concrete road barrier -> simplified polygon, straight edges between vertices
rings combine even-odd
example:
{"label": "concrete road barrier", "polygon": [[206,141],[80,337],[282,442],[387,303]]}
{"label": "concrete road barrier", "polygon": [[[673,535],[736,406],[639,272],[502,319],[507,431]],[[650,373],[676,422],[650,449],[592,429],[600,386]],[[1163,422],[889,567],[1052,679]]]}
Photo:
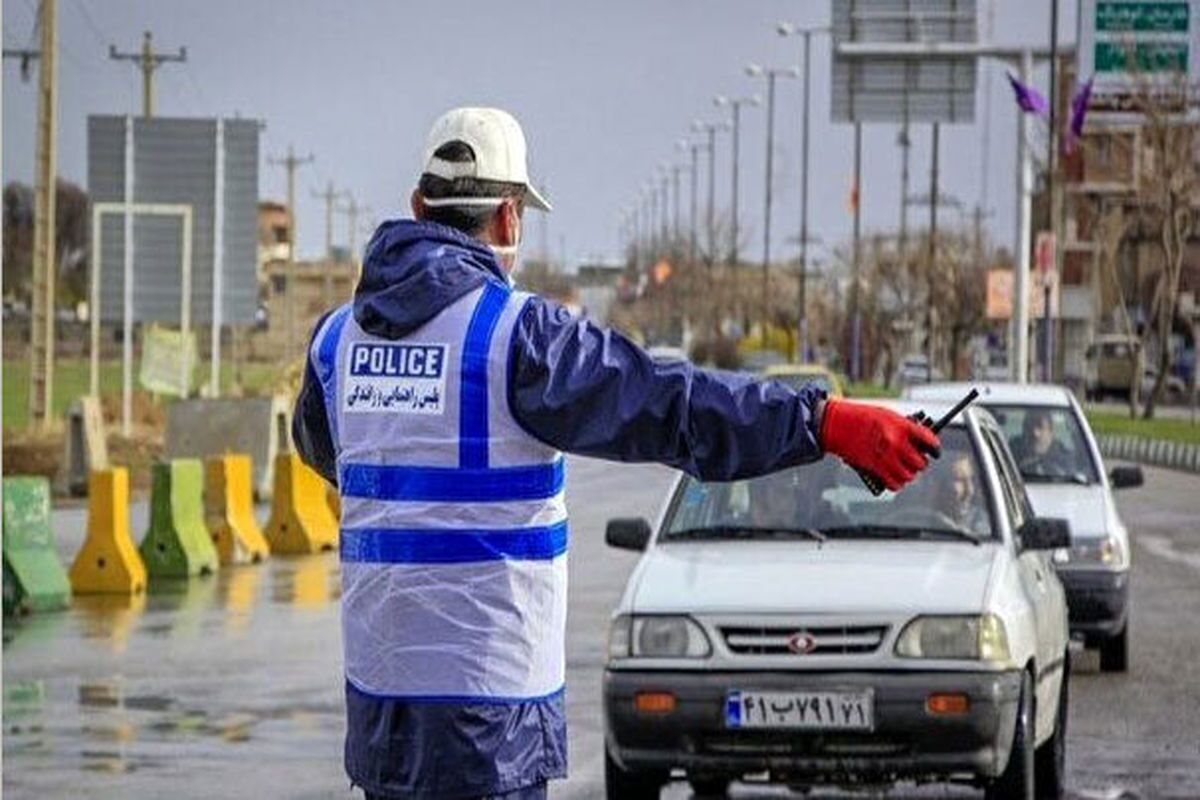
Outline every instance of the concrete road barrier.
{"label": "concrete road barrier", "polygon": [[2,520],[3,580],[4,613],[9,614],[62,609],[68,607],[71,597],[71,587],[66,573],[57,556],[50,519],[50,483],[45,477],[21,477],[3,478]]}
{"label": "concrete road barrier", "polygon": [[75,558],[69,573],[72,588],[76,594],[138,594],[145,590],[148,578],[146,567],[132,539],[129,518],[129,485],[127,468],[118,467],[90,472],[88,484],[88,518],[86,538]]}
{"label": "concrete road barrier", "polygon": [[1132,461],[1191,473],[1200,474],[1200,445],[1189,443],[1164,440],[1155,440],[1131,436],[1101,435],[1097,439],[1102,455],[1107,458]]}
{"label": "concrete road barrier", "polygon": [[205,510],[206,522],[221,564],[257,563],[266,558],[269,552],[268,545],[254,515],[251,481],[251,459],[248,455],[229,454],[208,459],[205,466]]}
{"label": "concrete road barrier", "polygon": [[109,468],[105,426],[99,399],[93,396],[82,396],[73,403],[67,412],[63,457],[57,480],[57,489],[63,495],[82,496],[89,486],[92,471]]}
{"label": "concrete road barrier", "polygon": [[218,568],[219,559],[205,524],[203,513],[203,468],[200,461],[193,459],[178,459],[155,464],[152,471],[151,517],[150,527],[139,548],[150,577],[186,577],[215,573]]}
{"label": "concrete road barrier", "polygon": [[261,499],[270,498],[274,481],[274,467],[277,455],[291,450],[290,436],[291,406],[285,397],[277,396],[261,398],[201,398],[184,400],[171,405],[168,415],[166,437],[166,453],[168,458],[192,458],[205,459],[218,453],[244,453],[250,457],[253,468],[252,485],[256,496]]}
{"label": "concrete road barrier", "polygon": [[326,497],[326,484],[318,474],[307,466],[294,454],[284,454],[277,457],[271,515],[266,530],[266,537],[273,554],[304,554],[336,549],[338,541],[338,523],[331,510]]}

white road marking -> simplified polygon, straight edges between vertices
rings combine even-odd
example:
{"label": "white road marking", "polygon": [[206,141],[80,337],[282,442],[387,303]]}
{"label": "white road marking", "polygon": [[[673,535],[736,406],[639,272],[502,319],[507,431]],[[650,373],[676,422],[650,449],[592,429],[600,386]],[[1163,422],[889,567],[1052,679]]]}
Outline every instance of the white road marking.
{"label": "white road marking", "polygon": [[1138,534],[1134,539],[1135,543],[1143,547],[1152,554],[1160,558],[1185,565],[1200,571],[1200,552],[1181,552],[1176,550],[1174,544],[1168,537],[1151,534]]}

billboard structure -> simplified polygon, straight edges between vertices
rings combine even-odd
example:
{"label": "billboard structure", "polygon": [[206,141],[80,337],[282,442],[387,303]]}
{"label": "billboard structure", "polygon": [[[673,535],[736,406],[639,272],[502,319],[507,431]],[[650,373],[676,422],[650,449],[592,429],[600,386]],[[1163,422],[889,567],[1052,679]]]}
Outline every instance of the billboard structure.
{"label": "billboard structure", "polygon": [[1176,90],[1173,81],[1181,74],[1187,74],[1194,90],[1200,78],[1200,0],[1082,0],[1079,23],[1078,75],[1093,76],[1093,90],[1088,108],[1098,112],[1117,112],[1128,111],[1141,82],[1163,82],[1167,90]]}
{"label": "billboard structure", "polygon": [[[834,122],[903,123],[968,123],[973,120],[977,77],[977,55],[972,51],[956,49],[955,45],[974,45],[977,41],[976,0],[834,0],[832,7],[832,33],[835,43],[881,45],[879,52],[864,58],[837,47],[833,49],[831,114]],[[923,48],[920,58],[905,57],[887,50],[914,44]]]}
{"label": "billboard structure", "polygon": [[127,431],[131,405],[132,365],[132,328],[135,323],[162,323],[177,325],[186,338],[193,322],[210,325],[212,337],[211,391],[217,392],[220,355],[220,332],[223,325],[252,323],[257,303],[256,238],[260,123],[254,120],[199,119],[92,116],[88,118],[88,185],[93,207],[92,290],[92,393],[98,390],[98,343],[100,321],[119,322],[123,325],[123,425]]}

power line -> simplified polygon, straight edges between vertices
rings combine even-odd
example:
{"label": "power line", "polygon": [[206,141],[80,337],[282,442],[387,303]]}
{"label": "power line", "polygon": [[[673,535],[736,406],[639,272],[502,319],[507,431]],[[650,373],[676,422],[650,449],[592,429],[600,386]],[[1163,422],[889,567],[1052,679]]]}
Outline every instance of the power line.
{"label": "power line", "polygon": [[86,23],[99,43],[103,46],[109,42],[111,37],[109,37],[103,33],[88,10],[85,3],[81,0],[72,0],[81,13]]}

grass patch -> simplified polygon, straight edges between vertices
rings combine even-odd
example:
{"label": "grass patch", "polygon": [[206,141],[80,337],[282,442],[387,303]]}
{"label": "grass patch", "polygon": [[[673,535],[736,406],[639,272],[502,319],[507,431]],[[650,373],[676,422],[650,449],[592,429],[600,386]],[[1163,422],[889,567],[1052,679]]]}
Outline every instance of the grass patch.
{"label": "grass patch", "polygon": [[844,382],[846,396],[850,398],[898,398],[900,393],[898,389],[893,389],[881,384],[870,382]]}
{"label": "grass patch", "polygon": [[[21,428],[27,424],[29,415],[29,361],[25,359],[3,360],[2,423],[4,428]],[[52,405],[54,416],[61,417],[75,399],[88,392],[90,382],[89,363],[87,359],[61,359],[55,365]],[[246,363],[241,368],[243,387],[248,394],[261,394],[269,391],[281,376],[282,368],[278,363]],[[102,361],[100,365],[100,395],[116,398],[120,396],[122,375],[120,361]],[[225,361],[222,365],[220,384],[223,392],[228,392],[233,386],[233,366]],[[197,369],[197,379],[207,382],[209,366],[202,362]],[[136,391],[139,362],[135,361],[133,378]]]}
{"label": "grass patch", "polygon": [[1088,411],[1086,415],[1096,435],[1133,436],[1148,439],[1200,444],[1200,425],[1194,425],[1187,419],[1164,418],[1147,420],[1141,419],[1131,419],[1124,413]]}

